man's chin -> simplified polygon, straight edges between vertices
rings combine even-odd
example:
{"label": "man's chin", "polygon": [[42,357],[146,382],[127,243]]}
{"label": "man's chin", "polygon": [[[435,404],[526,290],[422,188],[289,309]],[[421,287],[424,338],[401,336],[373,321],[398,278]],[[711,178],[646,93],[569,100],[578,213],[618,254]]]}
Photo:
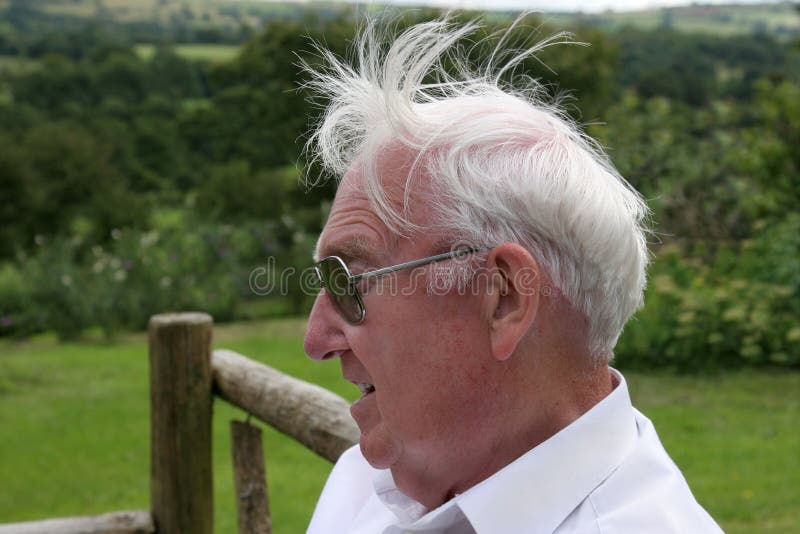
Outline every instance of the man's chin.
{"label": "man's chin", "polygon": [[363,456],[371,466],[377,469],[385,469],[389,468],[397,462],[402,454],[402,443],[392,436],[382,423],[368,431],[362,430],[361,436],[359,442],[359,446]]}

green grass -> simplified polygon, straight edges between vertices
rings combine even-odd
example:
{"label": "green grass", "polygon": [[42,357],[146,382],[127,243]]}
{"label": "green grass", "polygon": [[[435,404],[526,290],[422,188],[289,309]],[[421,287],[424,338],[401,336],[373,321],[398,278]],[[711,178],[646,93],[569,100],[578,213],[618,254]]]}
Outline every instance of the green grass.
{"label": "green grass", "polygon": [[711,377],[677,377],[664,374],[626,374],[635,405],[653,420],[665,447],[684,473],[697,498],[721,524],[726,533],[795,533],[800,522],[800,484],[800,373],[757,371],[738,371]]}
{"label": "green grass", "polygon": [[[100,513],[117,510],[149,507],[149,409],[146,342],[143,334],[133,334],[111,345],[96,341],[58,345],[49,335],[24,343],[0,342],[0,469],[4,489],[0,493],[0,522]],[[668,451],[685,474],[699,500],[729,533],[793,533],[800,522],[800,485],[800,432],[800,372],[737,371],[716,376],[691,377],[657,373],[626,373],[635,404],[653,420]],[[271,507],[276,532],[303,532],[331,465],[273,430],[263,430]],[[310,362],[302,352],[303,321],[286,320],[215,327],[215,346],[231,348],[294,375],[314,381],[352,400],[357,392],[341,380],[338,364]],[[214,479],[216,532],[235,532],[235,508],[230,456],[229,421],[244,415],[219,400],[214,407]]]}
{"label": "green grass", "polygon": [[0,75],[7,72],[13,74],[22,74],[30,72],[38,68],[39,64],[37,60],[15,56],[0,55]]}
{"label": "green grass", "polygon": [[[58,344],[49,335],[23,344],[0,342],[0,427],[4,429],[0,443],[0,471],[4,486],[0,494],[0,522],[103,513],[115,510],[149,508],[149,409],[146,338],[136,334],[112,345],[98,342]],[[278,532],[303,532],[331,465],[274,430],[263,429],[273,521]],[[217,346],[225,346],[288,372],[325,384],[352,398],[354,390],[341,382],[338,365],[315,365],[301,352],[302,321],[276,321],[269,324],[227,326],[216,328]],[[214,407],[214,467],[215,531],[224,533],[236,531],[235,507],[230,450],[229,425],[232,418],[244,419],[244,413],[219,400]]]}
{"label": "green grass", "polygon": [[[194,44],[177,44],[173,46],[174,52],[185,59],[218,63],[232,60],[240,50],[240,47],[236,45],[192,43]],[[143,60],[149,60],[155,53],[156,49],[154,44],[141,43],[134,46],[135,51]]]}

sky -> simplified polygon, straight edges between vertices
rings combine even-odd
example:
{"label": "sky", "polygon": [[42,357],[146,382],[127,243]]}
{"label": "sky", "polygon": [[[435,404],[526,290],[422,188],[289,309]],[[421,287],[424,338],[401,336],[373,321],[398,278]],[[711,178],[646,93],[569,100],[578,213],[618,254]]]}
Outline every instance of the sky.
{"label": "sky", "polygon": [[[483,10],[496,9],[500,10],[511,9],[517,10],[568,11],[601,12],[607,9],[618,10],[638,10],[691,4],[692,0],[598,0],[594,1],[584,0],[383,0],[396,5],[418,5]],[[700,4],[764,3],[770,0],[701,0]],[[359,3],[364,4],[369,2],[360,1]]]}

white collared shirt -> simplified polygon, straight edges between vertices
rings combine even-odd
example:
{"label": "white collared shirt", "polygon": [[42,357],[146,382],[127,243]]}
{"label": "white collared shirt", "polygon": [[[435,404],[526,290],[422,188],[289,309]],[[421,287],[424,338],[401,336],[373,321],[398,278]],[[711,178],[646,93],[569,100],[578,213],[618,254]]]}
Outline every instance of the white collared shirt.
{"label": "white collared shirt", "polygon": [[376,470],[367,463],[357,446],[346,451],[335,465],[321,495],[307,532],[311,534],[402,534],[408,532],[432,534],[544,534],[559,533],[603,534],[662,533],[689,534],[718,533],[722,531],[695,499],[681,473],[663,448],[651,422],[631,405],[626,383],[621,374],[612,370],[619,383],[612,393],[575,421],[498,472],[431,511],[396,489],[390,470]]}

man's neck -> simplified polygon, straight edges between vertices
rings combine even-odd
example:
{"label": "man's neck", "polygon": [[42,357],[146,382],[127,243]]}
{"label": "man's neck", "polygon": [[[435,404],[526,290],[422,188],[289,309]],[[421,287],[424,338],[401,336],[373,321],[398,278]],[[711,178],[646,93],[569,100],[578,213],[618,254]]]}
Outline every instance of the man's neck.
{"label": "man's neck", "polygon": [[400,468],[392,471],[399,489],[428,508],[434,509],[491,476],[571,424],[613,391],[612,376],[607,366],[603,364],[590,369],[585,368],[578,372],[556,372],[540,369],[538,375],[536,380],[520,380],[520,373],[513,377],[515,384],[506,388],[517,393],[508,396],[512,404],[495,415],[503,420],[502,432],[494,434],[476,429],[474,441],[454,450],[447,465],[428,466],[424,473],[411,473]]}

